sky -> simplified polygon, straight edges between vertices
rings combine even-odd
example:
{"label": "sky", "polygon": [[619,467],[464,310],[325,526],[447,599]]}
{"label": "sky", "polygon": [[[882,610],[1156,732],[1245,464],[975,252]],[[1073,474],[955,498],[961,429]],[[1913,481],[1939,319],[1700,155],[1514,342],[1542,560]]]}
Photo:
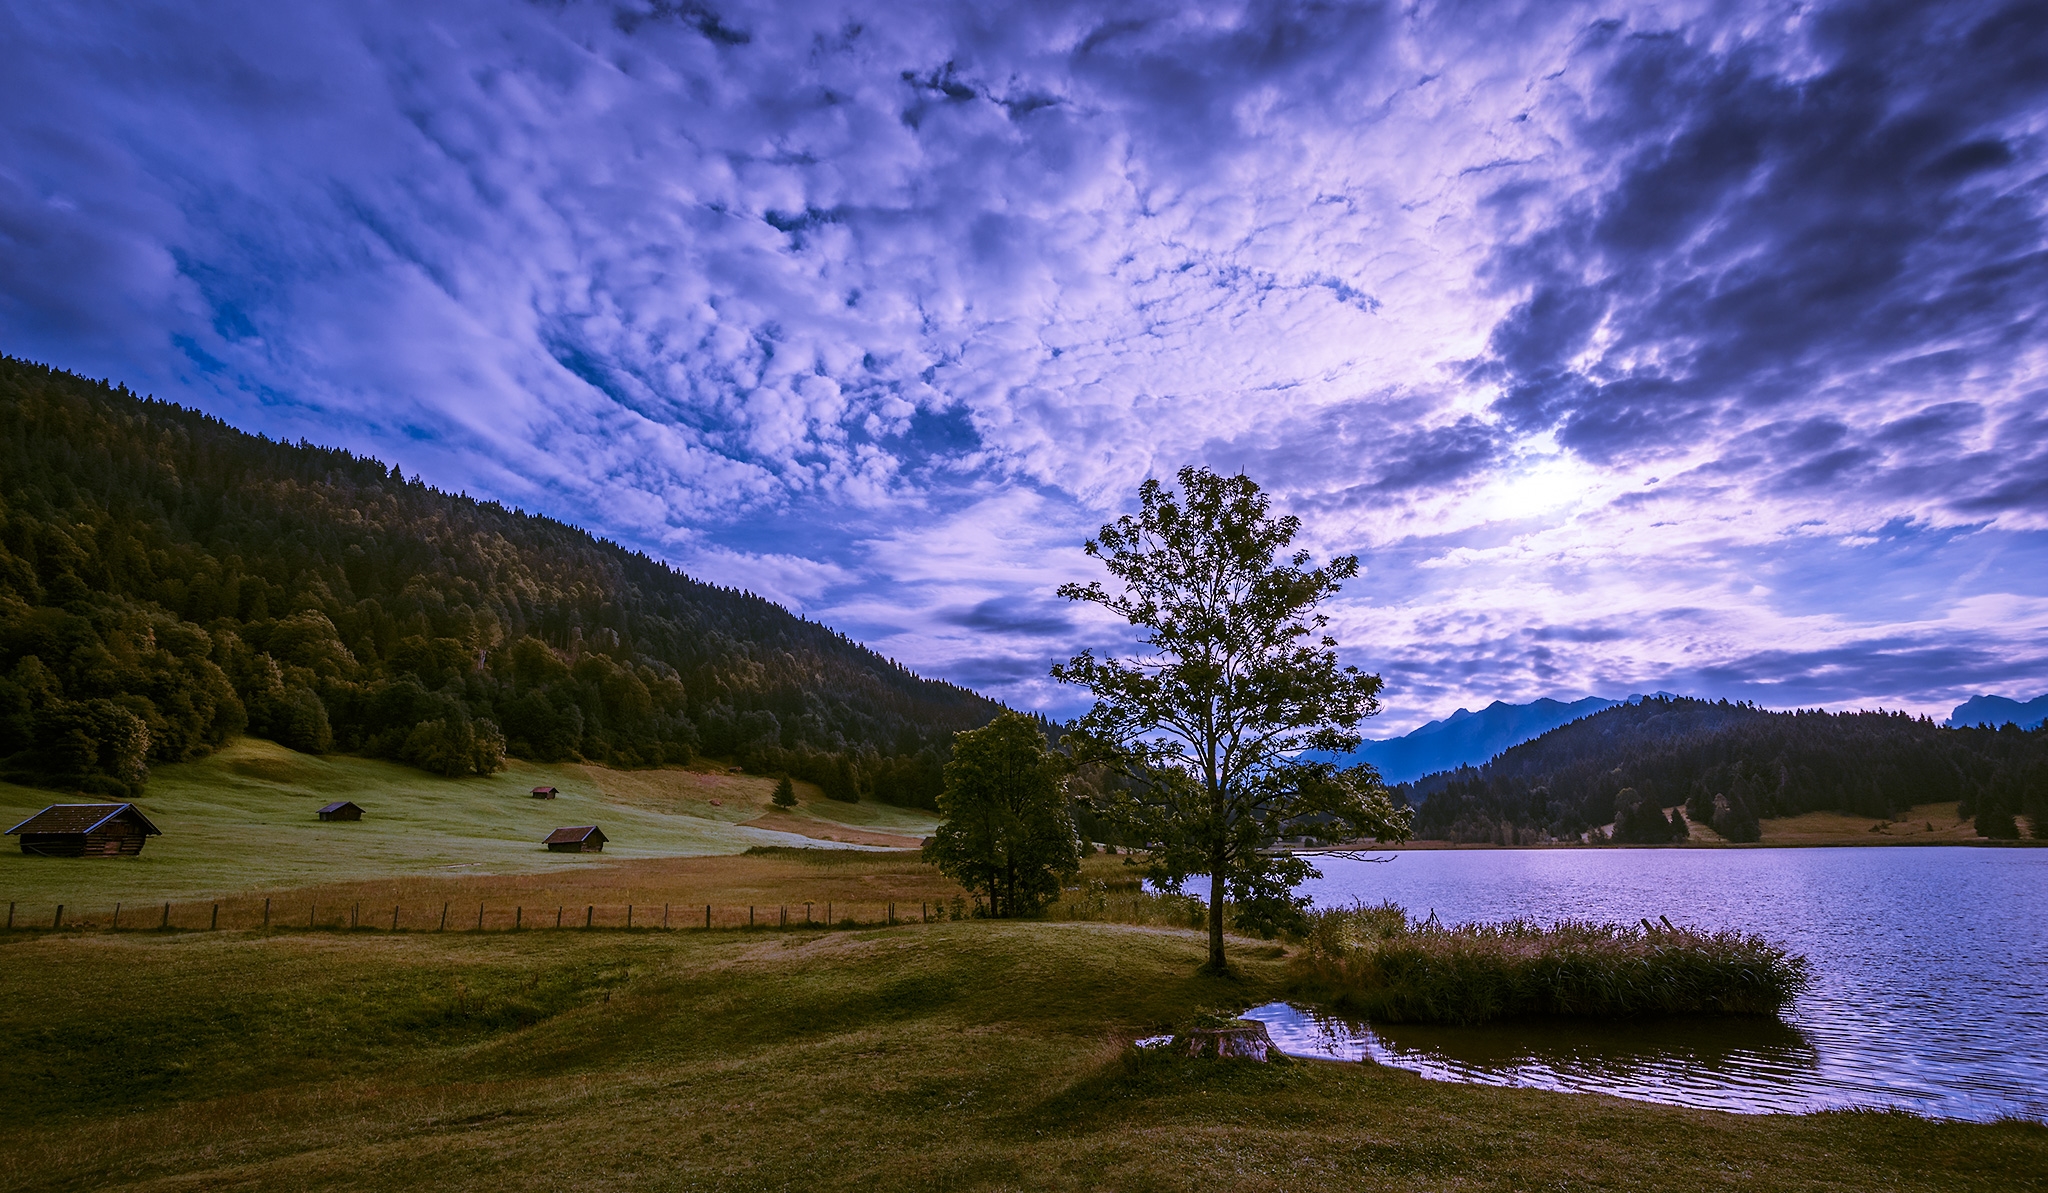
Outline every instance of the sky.
{"label": "sky", "polygon": [[1150,478],[1193,464],[1252,476],[1319,557],[1355,553],[1363,570],[1328,607],[1345,658],[1387,679],[1377,737],[1483,703],[1663,690],[1784,707],[1948,709],[1978,692],[2032,698],[2048,683],[2048,6],[2020,3],[1024,3],[312,0],[296,3],[41,2],[0,5],[0,351],[123,383],[278,438],[345,445],[441,486],[554,516],[825,622],[920,671],[1063,717],[1086,705],[1047,665],[1124,633],[1053,591],[1102,574],[1080,545]]}

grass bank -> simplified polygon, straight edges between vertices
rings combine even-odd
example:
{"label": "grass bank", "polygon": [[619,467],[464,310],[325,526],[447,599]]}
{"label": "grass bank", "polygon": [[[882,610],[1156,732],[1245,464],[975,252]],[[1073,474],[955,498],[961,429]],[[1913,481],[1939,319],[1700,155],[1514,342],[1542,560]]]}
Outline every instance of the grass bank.
{"label": "grass bank", "polygon": [[1677,1014],[1771,1014],[1783,1009],[1810,981],[1806,962],[1758,936],[1644,924],[1640,927],[1565,921],[1546,926],[1527,921],[1446,926],[1433,919],[1416,923],[1397,905],[1332,909],[1312,913],[1305,947],[1294,966],[1294,993],[1378,1022],[1474,1025],[1500,1020],[1551,1017],[1618,1019]]}
{"label": "grass bank", "polygon": [[[811,784],[799,784],[801,804],[787,814],[771,808],[773,780],[710,768],[623,771],[578,764],[548,765],[517,762],[499,775],[452,780],[377,759],[299,754],[260,739],[244,738],[202,760],[156,768],[140,806],[163,831],[137,858],[90,860],[26,857],[9,840],[0,841],[0,900],[112,908],[114,902],[140,903],[454,875],[503,875],[562,881],[637,860],[738,854],[757,845],[913,844],[937,822],[925,812],[870,803],[844,804],[823,799]],[[550,854],[539,843],[555,826],[600,824],[610,839],[603,854]],[[52,802],[76,802],[80,797],[0,783],[0,827],[10,826]],[[320,805],[350,799],[368,810],[359,823],[321,822],[315,814]],[[559,799],[534,801],[527,792],[542,784],[559,788]]]}
{"label": "grass bank", "polygon": [[1240,981],[1198,977],[1204,942],[1194,931],[1089,923],[973,921],[840,933],[19,933],[0,935],[0,1189],[1028,1189],[1201,1190],[2048,1188],[2048,1128],[1932,1122],[1894,1114],[1745,1117],[1538,1091],[1439,1084],[1372,1065],[1203,1063],[1137,1053],[1129,1041],[1211,1010],[1277,997],[1288,979],[1285,949],[1239,940]]}

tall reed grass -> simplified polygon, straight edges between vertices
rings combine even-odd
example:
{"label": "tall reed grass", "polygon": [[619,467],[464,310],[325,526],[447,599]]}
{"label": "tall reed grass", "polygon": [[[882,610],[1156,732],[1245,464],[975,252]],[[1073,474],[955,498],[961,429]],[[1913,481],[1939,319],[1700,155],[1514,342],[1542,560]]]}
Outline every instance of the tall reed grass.
{"label": "tall reed grass", "polygon": [[[1200,929],[1206,926],[1206,906],[1200,899],[1190,896],[1166,894],[1146,890],[1141,879],[1135,876],[1118,876],[1105,879],[1092,879],[1062,892],[1061,898],[1046,908],[1043,918],[1054,920],[1083,921]],[[1230,908],[1226,906],[1226,926],[1231,924]]]}
{"label": "tall reed grass", "polygon": [[1808,961],[1759,936],[1659,925],[1626,926],[1567,920],[1544,926],[1528,920],[1447,926],[1435,920],[1413,921],[1401,907],[1390,903],[1313,912],[1305,944],[1292,972],[1293,989],[1302,997],[1378,1021],[1469,1025],[1498,1020],[1546,1017],[1624,1018],[1684,1014],[1770,1014],[1780,1011],[1811,982]]}

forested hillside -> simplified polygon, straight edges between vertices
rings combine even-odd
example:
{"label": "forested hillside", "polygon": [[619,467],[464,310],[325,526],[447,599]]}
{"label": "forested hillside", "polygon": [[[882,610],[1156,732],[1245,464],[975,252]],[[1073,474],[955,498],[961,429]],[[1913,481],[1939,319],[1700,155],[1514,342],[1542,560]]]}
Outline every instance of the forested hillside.
{"label": "forested hillside", "polygon": [[347,451],[272,443],[198,413],[30,363],[0,356],[0,767],[11,780],[117,797],[140,792],[150,763],[189,759],[246,730],[307,752],[348,751],[400,760],[450,776],[496,770],[506,755],[638,765],[683,761],[700,752],[817,780],[833,795],[932,806],[952,732],[986,723],[999,706],[961,687],[921,679],[890,660],[751,594],[697,582],[660,563],[552,520],[446,493]]}
{"label": "forested hillside", "polygon": [[[1417,810],[1414,830],[1423,838],[1514,843],[1572,839],[1612,822],[1616,840],[1647,843],[1684,838],[1687,817],[1739,842],[1758,839],[1758,819],[1830,810],[1886,819],[1916,804],[1956,801],[1986,837],[2014,837],[2016,814],[2029,815],[2038,832],[2048,825],[2048,729],[1947,728],[1900,713],[1771,712],[1748,705],[1680,698],[1649,698],[1613,707],[1505,751],[1484,766],[1441,772],[1397,789]],[[1685,805],[1685,817],[1667,819],[1661,809]]]}

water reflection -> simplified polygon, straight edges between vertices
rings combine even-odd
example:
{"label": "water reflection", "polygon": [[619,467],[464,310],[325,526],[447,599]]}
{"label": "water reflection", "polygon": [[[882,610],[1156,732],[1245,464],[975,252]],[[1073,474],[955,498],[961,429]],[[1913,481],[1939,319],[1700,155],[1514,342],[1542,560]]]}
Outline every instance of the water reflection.
{"label": "water reflection", "polygon": [[1604,1025],[1570,1023],[1452,1028],[1409,1025],[1371,1025],[1284,1003],[1271,1003],[1244,1013],[1265,1023],[1277,1046],[1290,1055],[1343,1060],[1370,1060],[1439,1080],[1598,1093],[1683,1105],[1749,1113],[1798,1112],[1869,1103],[1855,1091],[1834,1088],[1821,1075],[1818,1050],[1799,1029],[1770,1017],[1661,1020]]}

